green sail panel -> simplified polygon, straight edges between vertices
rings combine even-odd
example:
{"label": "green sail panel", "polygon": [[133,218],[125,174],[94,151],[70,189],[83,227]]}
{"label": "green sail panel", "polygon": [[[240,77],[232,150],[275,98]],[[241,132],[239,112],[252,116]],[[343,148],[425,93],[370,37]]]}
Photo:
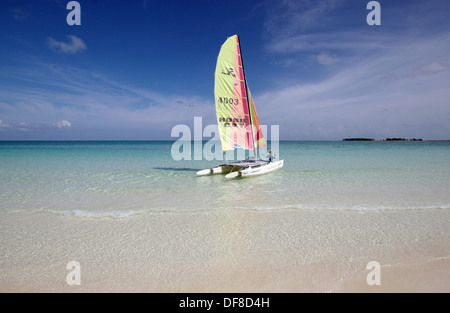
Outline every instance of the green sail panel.
{"label": "green sail panel", "polygon": [[[223,151],[232,150],[239,148],[249,150],[254,150],[254,141],[256,148],[259,144],[266,144],[259,126],[259,122],[253,104],[249,105],[249,99],[247,99],[247,88],[243,68],[238,36],[235,35],[228,38],[222,46],[218,56],[215,74],[215,88],[214,92],[215,96],[216,111],[219,130]],[[252,121],[257,121],[257,126]],[[254,126],[252,130],[252,123]]]}
{"label": "green sail panel", "polygon": [[222,46],[218,56],[215,74],[215,98],[217,119],[222,146],[222,151],[233,150],[237,148],[247,149],[253,149],[251,142],[249,142],[249,137],[250,121],[245,84],[245,80],[243,72],[239,43],[237,35],[228,38]]}

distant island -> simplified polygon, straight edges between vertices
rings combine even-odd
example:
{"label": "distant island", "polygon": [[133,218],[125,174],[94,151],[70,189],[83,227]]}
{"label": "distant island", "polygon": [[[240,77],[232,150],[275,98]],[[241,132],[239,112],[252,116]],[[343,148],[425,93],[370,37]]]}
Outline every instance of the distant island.
{"label": "distant island", "polygon": [[[383,141],[423,141],[423,139],[419,139],[413,138],[414,139],[396,138],[387,138],[382,140]],[[369,138],[344,138],[343,141],[375,141],[375,139]]]}
{"label": "distant island", "polygon": [[374,139],[370,138],[344,138],[343,141],[374,141]]}
{"label": "distant island", "polygon": [[418,139],[414,138],[413,139],[397,138],[387,138],[384,140],[389,141],[423,141],[422,139]]}

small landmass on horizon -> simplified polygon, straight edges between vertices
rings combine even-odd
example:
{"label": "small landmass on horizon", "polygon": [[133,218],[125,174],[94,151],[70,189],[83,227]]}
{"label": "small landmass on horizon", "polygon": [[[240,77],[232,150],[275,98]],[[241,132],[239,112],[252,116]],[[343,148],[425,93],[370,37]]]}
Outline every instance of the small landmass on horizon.
{"label": "small landmass on horizon", "polygon": [[[410,139],[400,138],[388,138],[381,140],[376,140],[379,141],[423,141],[425,140],[418,138],[420,139],[414,138]],[[375,141],[375,139],[371,138],[344,138],[343,141]]]}

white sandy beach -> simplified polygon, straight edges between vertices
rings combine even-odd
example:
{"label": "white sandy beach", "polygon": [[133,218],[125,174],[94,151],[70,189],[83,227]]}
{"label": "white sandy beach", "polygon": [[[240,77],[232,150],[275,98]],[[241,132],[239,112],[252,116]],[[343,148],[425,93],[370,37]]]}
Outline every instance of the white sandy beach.
{"label": "white sandy beach", "polygon": [[[343,211],[331,210],[273,210],[228,210],[208,212],[162,212],[139,214],[123,218],[91,218],[70,217],[47,212],[2,211],[0,221],[1,245],[0,292],[398,292],[450,292],[450,211],[446,209],[406,210]],[[369,286],[366,282],[366,266],[371,260],[381,263],[381,286]],[[80,263],[81,285],[69,286],[65,280],[70,271],[66,269],[67,263],[74,260]]]}

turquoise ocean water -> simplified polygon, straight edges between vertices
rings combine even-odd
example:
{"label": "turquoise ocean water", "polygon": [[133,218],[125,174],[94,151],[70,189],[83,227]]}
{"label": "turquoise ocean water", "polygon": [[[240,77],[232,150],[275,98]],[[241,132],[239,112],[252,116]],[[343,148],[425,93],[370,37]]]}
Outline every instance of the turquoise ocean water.
{"label": "turquoise ocean water", "polygon": [[60,215],[83,217],[100,217],[109,216],[122,218],[151,211],[206,211],[227,208],[247,210],[294,210],[299,209],[322,210],[360,210],[450,208],[450,142],[440,141],[406,142],[393,142],[287,141],[279,143],[279,157],[285,160],[285,165],[281,170],[265,175],[241,179],[227,180],[221,175],[197,177],[196,171],[223,163],[219,160],[194,160],[194,149],[192,149],[192,160],[174,160],[171,154],[173,143],[168,141],[72,142],[0,142],[0,210],[16,210],[53,212]]}

